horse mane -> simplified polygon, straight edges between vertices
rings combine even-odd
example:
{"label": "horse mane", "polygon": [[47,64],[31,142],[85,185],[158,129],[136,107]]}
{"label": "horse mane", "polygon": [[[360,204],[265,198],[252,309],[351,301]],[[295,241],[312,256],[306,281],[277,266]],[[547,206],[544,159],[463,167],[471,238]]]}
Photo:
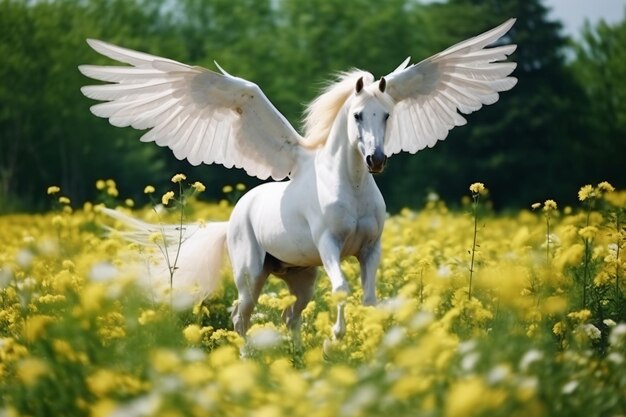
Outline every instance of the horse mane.
{"label": "horse mane", "polygon": [[304,114],[304,130],[305,146],[313,148],[323,145],[326,141],[329,135],[334,121],[346,101],[354,91],[357,80],[362,76],[364,80],[364,85],[370,84],[374,79],[373,75],[368,72],[356,69],[338,73],[334,80],[329,82],[322,91],[307,107]]}

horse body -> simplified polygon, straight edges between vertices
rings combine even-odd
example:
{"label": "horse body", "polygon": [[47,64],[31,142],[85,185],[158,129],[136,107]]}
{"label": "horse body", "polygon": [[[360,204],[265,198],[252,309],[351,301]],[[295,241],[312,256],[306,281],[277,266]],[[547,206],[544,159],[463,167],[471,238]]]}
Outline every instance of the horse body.
{"label": "horse body", "polygon": [[[385,216],[385,203],[359,148],[363,141],[357,134],[353,140],[349,137],[348,116],[355,108],[352,98],[345,103],[331,130],[325,145],[316,152],[304,152],[300,157],[308,159],[299,163],[299,169],[288,182],[262,184],[244,195],[234,208],[227,231],[227,242],[239,295],[237,308],[234,312],[233,319],[236,330],[244,335],[249,323],[249,318],[260,291],[268,275],[274,273],[284,278],[298,299],[298,305],[305,306],[311,298],[314,281],[309,278],[317,266],[323,265],[332,283],[333,292],[350,290],[339,265],[340,260],[355,255],[363,268],[364,303],[375,304],[374,274],[379,262],[381,237]],[[370,113],[379,112],[381,123],[386,109],[372,94],[363,92],[367,97],[356,110],[363,113],[363,107],[370,107]],[[362,134],[369,133],[374,142],[378,133],[378,147],[384,143],[384,129],[366,126],[361,129]],[[335,333],[339,338],[345,331],[343,308],[339,308]],[[286,317],[294,327],[298,323],[300,310]],[[303,268],[313,268],[311,274],[302,274]]]}

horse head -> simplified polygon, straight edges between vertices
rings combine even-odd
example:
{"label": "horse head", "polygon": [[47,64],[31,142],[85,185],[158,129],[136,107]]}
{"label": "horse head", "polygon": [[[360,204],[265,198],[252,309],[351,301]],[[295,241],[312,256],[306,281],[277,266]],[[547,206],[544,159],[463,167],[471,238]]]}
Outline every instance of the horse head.
{"label": "horse head", "polygon": [[370,173],[379,173],[383,171],[387,160],[384,150],[385,136],[387,121],[393,108],[393,100],[385,93],[386,81],[384,77],[378,82],[374,82],[367,86],[364,86],[363,76],[356,83],[354,94],[348,104],[348,136],[351,143],[358,148]]}

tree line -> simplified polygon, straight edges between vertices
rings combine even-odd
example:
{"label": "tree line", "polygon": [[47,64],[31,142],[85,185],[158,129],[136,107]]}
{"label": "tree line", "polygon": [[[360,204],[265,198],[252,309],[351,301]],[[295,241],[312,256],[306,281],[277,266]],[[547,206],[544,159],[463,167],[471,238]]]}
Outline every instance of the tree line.
{"label": "tree line", "polygon": [[95,182],[103,177],[116,179],[121,195],[143,200],[141,193],[146,184],[165,187],[172,174],[181,171],[207,185],[207,198],[218,199],[223,185],[242,182],[250,186],[259,183],[241,171],[212,166],[193,167],[174,158],[169,150],[137,141],[142,132],[116,128],[90,114],[88,107],[95,104],[81,95],[80,86],[93,83],[78,72],[78,64],[112,64],[88,48],[85,38],[95,38],[188,63],[214,68],[213,59],[229,72],[255,82],[296,127],[304,107],[335,72],[357,67],[370,71],[377,77],[387,74],[410,54],[415,62],[496,25],[510,17],[519,19],[505,40],[519,44],[512,59],[519,64],[514,74],[520,81],[512,91],[503,93],[499,102],[469,116],[467,126],[457,128],[433,149],[391,158],[387,171],[377,178],[392,212],[405,206],[420,207],[428,193],[435,192],[449,202],[458,202],[469,184],[478,180],[488,185],[496,208],[522,207],[548,197],[564,202],[572,201],[580,184],[606,180],[624,188],[626,113],[624,76],[626,72],[626,24],[587,26],[577,43],[563,36],[560,23],[550,19],[542,0],[454,0],[426,4],[413,0],[312,0],[305,2],[294,0],[65,0],[34,1],[0,0],[0,168],[0,212],[46,209],[50,205],[44,190],[49,185],[59,185],[75,204],[96,198]]}

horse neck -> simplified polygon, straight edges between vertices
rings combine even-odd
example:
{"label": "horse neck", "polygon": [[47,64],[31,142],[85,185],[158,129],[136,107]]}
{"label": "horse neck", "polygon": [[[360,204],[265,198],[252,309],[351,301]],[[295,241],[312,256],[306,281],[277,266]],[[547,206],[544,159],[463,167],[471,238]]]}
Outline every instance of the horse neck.
{"label": "horse neck", "polygon": [[319,162],[325,171],[330,173],[341,180],[347,179],[354,189],[358,189],[362,187],[366,181],[371,175],[366,168],[362,157],[359,150],[351,144],[347,134],[347,108],[344,106],[333,123],[329,136],[324,146],[318,153]]}

